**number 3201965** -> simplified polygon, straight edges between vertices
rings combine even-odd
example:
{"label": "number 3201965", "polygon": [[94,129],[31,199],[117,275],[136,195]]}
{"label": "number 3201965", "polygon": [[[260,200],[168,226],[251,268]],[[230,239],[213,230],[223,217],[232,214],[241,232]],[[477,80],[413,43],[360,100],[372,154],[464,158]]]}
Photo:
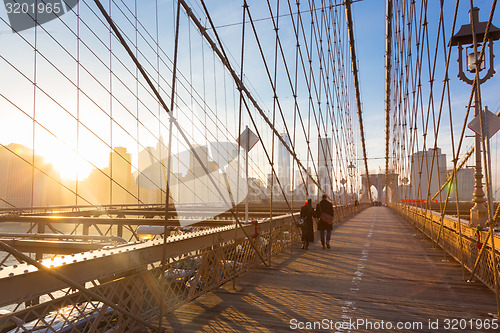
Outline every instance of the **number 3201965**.
{"label": "number 3201965", "polygon": [[7,14],[33,14],[37,13],[42,14],[59,14],[59,13],[63,14],[64,12],[62,8],[61,3],[49,3],[51,2],[45,3],[41,2],[36,4],[34,3],[29,4],[27,3],[13,3],[7,2],[5,3]]}

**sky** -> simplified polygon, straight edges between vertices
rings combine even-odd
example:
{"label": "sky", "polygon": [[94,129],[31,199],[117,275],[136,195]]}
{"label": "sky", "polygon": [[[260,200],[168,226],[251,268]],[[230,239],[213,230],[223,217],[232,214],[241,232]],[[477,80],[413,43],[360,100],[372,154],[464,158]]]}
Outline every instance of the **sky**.
{"label": "sky", "polygon": [[[0,143],[18,142],[30,146],[39,142],[35,149],[73,178],[77,168],[81,177],[94,167],[106,167],[110,145],[127,147],[134,157],[134,166],[138,169],[138,153],[146,147],[156,145],[159,137],[168,138],[168,118],[154,107],[154,99],[143,86],[137,84],[135,67],[119,44],[111,39],[101,17],[92,13],[93,1],[82,1],[79,6],[84,22],[79,24],[72,13],[64,15],[62,19],[45,23],[42,28],[28,30],[17,35],[10,32],[5,6],[0,6],[0,43],[5,46],[0,50],[2,77],[0,91],[4,98],[0,99]],[[183,97],[177,100],[177,119],[194,142],[203,143],[208,140],[235,140],[238,132],[237,108],[239,103],[234,84],[193,26],[186,24],[187,18],[183,16],[180,34],[182,42],[178,53],[185,55],[179,59],[179,70],[184,77],[177,89]],[[370,172],[377,172],[384,169],[385,139],[385,0],[363,0],[352,4],[364,127]],[[169,95],[171,75],[168,70],[173,52],[174,6],[171,0],[157,1],[123,1],[129,7],[121,6],[123,13],[113,6],[112,15],[132,45],[137,40],[136,54],[147,70],[153,74],[155,68],[160,68],[161,77],[154,77],[165,97]],[[241,4],[235,1],[225,2],[212,0],[206,2],[234,67],[238,68],[241,44],[241,24],[231,25],[241,21]],[[271,117],[273,106],[272,95],[263,88],[266,84],[262,65],[258,65],[256,47],[251,45],[251,31],[247,30],[248,43],[245,64],[245,79],[267,116]],[[455,129],[460,128],[471,87],[456,78],[456,48],[451,56],[450,83]],[[265,180],[268,171],[257,167],[266,164],[265,148],[272,149],[271,133],[261,118],[256,123],[268,140],[250,154],[256,166],[254,174]],[[494,113],[500,108],[498,93],[500,78],[498,74],[482,85],[483,105],[488,105]],[[267,59],[273,59],[274,39],[270,19],[257,22]],[[280,29],[283,46],[293,55],[294,38],[289,21],[282,19]],[[270,18],[265,1],[249,2],[254,19]],[[439,143],[451,161],[448,120],[445,116],[440,132],[444,139]],[[430,31],[434,31],[439,1],[429,1]],[[480,0],[473,3],[481,8],[479,21],[485,21],[492,0]],[[289,92],[279,91],[282,109],[293,109],[293,99]],[[445,1],[445,19],[448,35],[455,1]],[[469,2],[461,1],[457,25],[468,23],[467,12]],[[198,1],[188,1],[203,25],[208,25]],[[163,52],[169,56],[159,61],[155,54],[156,32]],[[350,103],[355,134],[359,137],[359,132],[354,100]],[[135,10],[142,25],[137,36],[132,19]],[[33,73],[37,73],[35,80],[44,93],[39,91],[33,96]],[[33,126],[33,98],[37,100],[36,117],[38,124]],[[187,125],[191,123],[209,123],[209,130]],[[286,77],[280,67],[279,86],[286,86]],[[305,162],[307,155],[303,143],[298,157]],[[78,29],[82,43],[76,43],[72,32]],[[178,152],[187,149],[182,142],[172,148]],[[357,155],[361,158],[361,146],[358,139],[356,143]],[[276,126],[280,132],[285,128],[279,118]],[[110,102],[109,89],[119,98]],[[194,89],[199,96],[195,98],[186,98]],[[111,60],[107,53],[110,45],[115,55]],[[109,66],[118,74],[114,78],[109,75]],[[437,75],[436,84],[440,89],[443,80]],[[81,123],[93,125],[80,126],[75,123],[75,117],[79,118]],[[289,112],[285,117],[289,125],[293,120]],[[40,52],[34,61],[34,44]],[[498,136],[492,140],[493,147],[498,147]],[[497,14],[493,20],[494,25],[500,26]],[[301,103],[307,104],[307,97],[301,96]],[[243,123],[251,123],[247,116],[243,116]],[[47,96],[58,96],[56,103]],[[341,6],[338,15],[346,15]],[[79,83],[80,91],[75,89],[74,82]],[[307,1],[300,5],[307,8]],[[149,121],[158,125],[148,126]],[[186,84],[191,80],[193,88]],[[55,62],[60,71],[54,69]],[[137,122],[136,115],[143,121]]]}
{"label": "sky", "polygon": [[[367,147],[367,155],[371,158],[385,157],[385,134],[382,130],[385,126],[385,21],[385,1],[370,1],[366,0],[352,5],[357,42],[357,54],[359,59],[360,87],[363,103],[363,109]],[[466,107],[471,91],[471,86],[457,79],[458,69],[457,63],[458,55],[457,47],[452,47],[449,72],[454,132],[456,147],[465,115]],[[500,109],[500,97],[498,93],[500,86],[500,78],[498,74],[500,67],[497,56],[495,66],[497,74],[481,85],[482,99],[482,106],[488,106],[490,111],[497,113]],[[449,119],[445,102],[444,114],[439,131],[440,135],[438,145],[447,156],[447,169],[452,168],[452,160]],[[491,138],[493,191],[497,191],[496,197],[499,197],[500,177],[500,170],[498,162],[500,136],[498,133]],[[470,1],[460,1],[455,34],[462,24],[469,24],[468,13],[470,6]],[[455,1],[445,1],[444,17],[447,37],[450,33]],[[479,21],[487,21],[492,1],[474,1],[474,5],[480,8],[479,15]],[[369,161],[369,168],[374,172],[385,171],[385,160],[373,159]],[[467,128],[464,146],[461,150],[460,158],[473,146],[472,131]],[[436,17],[439,13],[439,1],[429,1],[429,13]],[[436,75],[436,92],[440,93],[444,76],[442,72]],[[495,26],[500,27],[500,20],[497,12],[492,21]],[[429,31],[436,31],[435,20],[430,19]],[[428,148],[432,146],[434,140],[431,133],[426,144]],[[439,53],[442,69],[444,67],[443,54],[442,47]],[[499,46],[494,45],[495,54],[500,50]],[[420,141],[422,140],[421,131],[422,126],[419,126]],[[473,108],[470,117],[467,122],[472,120]],[[468,165],[473,165],[471,160]],[[423,149],[420,144],[419,150]]]}
{"label": "sky", "polygon": [[[370,1],[366,0],[352,5],[353,9],[356,28],[357,48],[357,53],[359,60],[360,82],[363,104],[363,108],[365,123],[370,125],[366,127],[366,135],[369,146],[368,153],[370,157],[384,157],[386,152],[379,148],[385,145],[385,139],[379,129],[385,128],[385,16],[385,1]],[[450,83],[454,100],[454,108],[458,108],[460,104],[465,108],[471,87],[458,80],[456,76],[458,71],[456,66],[457,50],[453,47],[451,56],[450,71]],[[500,86],[500,82],[497,75],[483,85],[483,105],[489,105],[491,110],[497,112],[500,107],[500,99],[495,92]],[[461,1],[460,10],[457,22],[458,27],[468,23],[467,10],[468,2]],[[486,21],[486,14],[491,6],[491,1],[474,1],[475,5],[481,8],[480,13],[480,21]],[[445,21],[448,27],[451,22],[455,1],[446,1]],[[429,6],[434,9],[429,12],[439,13],[438,1],[429,1]],[[499,26],[498,14],[494,18],[493,23]],[[448,124],[442,124],[447,128]],[[496,67],[500,67],[497,62]],[[442,79],[438,84],[442,84]],[[458,92],[453,95],[453,91]]]}

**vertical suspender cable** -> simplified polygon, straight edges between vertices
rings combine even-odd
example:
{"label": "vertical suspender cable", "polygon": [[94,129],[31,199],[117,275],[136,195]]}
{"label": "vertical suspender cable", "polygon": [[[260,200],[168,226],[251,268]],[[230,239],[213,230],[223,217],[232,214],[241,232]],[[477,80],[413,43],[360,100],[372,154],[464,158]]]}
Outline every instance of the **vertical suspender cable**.
{"label": "vertical suspender cable", "polygon": [[[246,17],[246,13],[248,5],[246,0],[244,0],[243,6],[242,21],[241,53],[240,62],[240,80],[243,81],[244,59],[245,26]],[[239,92],[238,120],[238,134],[241,135],[242,121],[243,91],[238,88]],[[248,190],[248,175],[249,141],[250,133],[247,125],[247,136],[245,156],[246,178],[246,185]],[[237,172],[238,176],[237,187],[240,183],[240,164],[241,154],[238,154]],[[245,207],[245,222],[248,223],[248,191],[247,193]],[[233,280],[233,289],[237,288],[236,287],[236,265],[234,265],[233,270],[235,277]],[[236,223],[235,228],[235,242],[236,244],[238,230],[238,226]],[[239,196],[240,191],[238,188],[237,192],[237,196]],[[236,214],[238,214],[238,208],[236,205]],[[240,138],[244,140],[243,136]],[[241,147],[241,142],[239,142],[239,143]],[[239,199],[236,201],[239,202]]]}
{"label": "vertical suspender cable", "polygon": [[[275,32],[275,39],[274,68],[274,80],[273,84],[274,88],[276,88],[277,68],[278,44],[278,33],[279,11],[279,0],[277,2],[276,24],[274,28]],[[270,212],[270,230],[272,230],[273,214],[274,175],[271,178],[271,185]],[[275,129],[277,96],[276,89],[273,89],[274,90],[273,99],[272,125]],[[275,131],[273,131],[272,136],[271,161],[271,167],[274,168],[275,152]],[[270,236],[269,244],[270,242],[268,258],[270,266],[271,265],[272,249],[272,233],[271,231]],[[280,176],[287,168],[284,170],[278,170],[278,176]],[[268,5],[269,9],[271,9],[270,5],[268,0]],[[284,193],[284,198],[286,201],[286,193]],[[287,177],[282,179],[289,178]]]}
{"label": "vertical suspender cable", "polygon": [[[190,143],[186,134],[172,115],[169,108],[160,94],[160,93],[153,84],[149,76],[145,71],[141,64],[134,55],[114,22],[104,8],[99,0],[94,0],[99,10],[106,20],[115,34],[117,38],[125,49],[128,54],[138,68],[141,74],[154,94],[164,110],[166,111],[181,136],[188,146],[194,157],[200,165],[205,173],[208,175],[210,180],[216,189],[218,194],[223,199],[225,204],[228,205],[228,203],[221,191],[215,182],[209,171],[199,155],[193,148],[193,145]],[[255,245],[254,242],[249,242],[259,257],[262,261],[264,265],[268,265]],[[179,0],[181,5],[186,8],[186,11],[189,17],[193,20],[192,12],[185,2],[184,0]],[[234,218],[236,223],[240,224],[239,218],[235,213],[232,207],[228,210]],[[251,237],[245,233],[248,238]]]}
{"label": "vertical suspender cable", "polygon": [[392,46],[392,6],[393,8],[392,0],[387,0],[386,3],[386,70],[386,74],[385,78],[386,82],[386,145],[385,168],[385,203],[388,204],[388,183],[389,155],[390,121],[391,99],[391,68]]}
{"label": "vertical suspender cable", "polygon": [[[165,213],[164,224],[163,242],[161,267],[163,272],[167,257],[166,248],[168,225],[170,198],[170,180],[172,161],[171,147],[172,145],[173,117],[172,115],[169,122],[169,131],[167,160],[166,183]],[[174,48],[174,54],[172,74],[171,95],[170,108],[170,112],[173,112],[175,97],[175,93],[177,66],[178,46],[180,18],[180,4],[177,2]],[[165,302],[162,301],[160,308],[159,325],[159,329],[162,330],[162,318]]]}
{"label": "vertical suspender cable", "polygon": [[364,133],[362,114],[361,105],[359,85],[357,70],[357,63],[354,39],[353,24],[351,10],[351,4],[352,0],[345,0],[346,18],[348,30],[349,42],[351,58],[352,66],[352,72],[354,81],[354,85],[357,108],[358,117],[362,147],[367,183],[367,190],[370,202],[374,202],[373,201],[371,194],[370,182],[369,175],[367,159],[366,148]]}

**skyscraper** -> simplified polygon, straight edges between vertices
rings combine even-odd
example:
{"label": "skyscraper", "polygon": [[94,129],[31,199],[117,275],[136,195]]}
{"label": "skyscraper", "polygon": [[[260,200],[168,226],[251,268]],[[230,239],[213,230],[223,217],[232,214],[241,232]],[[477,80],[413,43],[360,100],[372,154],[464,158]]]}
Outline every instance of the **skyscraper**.
{"label": "skyscraper", "polygon": [[331,196],[332,192],[331,183],[332,177],[332,147],[331,138],[323,138],[319,137],[318,140],[318,181],[320,188],[318,192],[318,196],[325,194]]}
{"label": "skyscraper", "polygon": [[[286,148],[280,140],[278,143],[278,178],[281,186],[285,189],[285,193],[288,193],[291,189],[290,190],[291,184],[291,159],[290,152]],[[280,136],[286,144],[290,147],[291,145],[289,136],[286,134],[281,134]]]}
{"label": "skyscraper", "polygon": [[52,164],[48,163],[32,149],[16,143],[12,143],[8,145],[0,145],[0,199],[0,207],[10,207],[14,206],[21,207],[60,205],[64,203],[62,195],[69,192],[64,189],[61,185],[61,179],[59,174]]}
{"label": "skyscraper", "polygon": [[[110,183],[112,191],[111,204],[118,204],[131,203],[137,200],[134,196],[135,196],[137,192],[131,169],[131,155],[125,147],[114,147],[114,149],[109,155],[109,175],[114,181]],[[105,180],[107,184],[110,180]]]}
{"label": "skyscraper", "polygon": [[[468,201],[472,200],[473,196],[474,186],[474,168],[463,168],[458,170],[456,174],[456,182],[458,186],[459,201]],[[448,187],[451,186],[450,199],[452,200],[456,200],[457,188],[454,181],[451,185],[449,185],[443,190],[442,195],[443,198],[446,198]],[[447,177],[451,176],[453,171],[449,169]]]}
{"label": "skyscraper", "polygon": [[436,147],[436,155],[432,164],[434,148],[431,148],[426,151],[420,151],[412,155],[411,174],[411,193],[410,197],[420,200],[426,200],[429,187],[429,178],[431,175],[430,188],[430,198],[438,191],[440,187],[447,179],[446,159],[446,155],[441,153],[441,149]]}

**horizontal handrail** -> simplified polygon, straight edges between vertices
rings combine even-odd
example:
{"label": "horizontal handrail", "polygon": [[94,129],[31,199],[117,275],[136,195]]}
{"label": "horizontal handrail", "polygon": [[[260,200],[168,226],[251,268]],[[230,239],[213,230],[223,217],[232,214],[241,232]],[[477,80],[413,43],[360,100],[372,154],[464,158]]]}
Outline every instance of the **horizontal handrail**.
{"label": "horizontal handrail", "polygon": [[[491,248],[492,240],[487,237],[488,232],[487,228],[477,228],[460,221],[455,217],[446,215],[442,217],[440,213],[413,206],[400,204],[392,204],[389,206],[402,216],[410,221],[422,232],[456,260],[460,263],[471,273],[479,256],[480,249],[486,246],[486,250],[491,253]],[[494,291],[495,286],[494,281],[494,272],[487,256],[482,255],[474,276],[489,288]],[[497,263],[500,258],[499,243],[500,245],[500,235],[497,231],[494,235],[496,247],[495,255],[497,256]]]}

